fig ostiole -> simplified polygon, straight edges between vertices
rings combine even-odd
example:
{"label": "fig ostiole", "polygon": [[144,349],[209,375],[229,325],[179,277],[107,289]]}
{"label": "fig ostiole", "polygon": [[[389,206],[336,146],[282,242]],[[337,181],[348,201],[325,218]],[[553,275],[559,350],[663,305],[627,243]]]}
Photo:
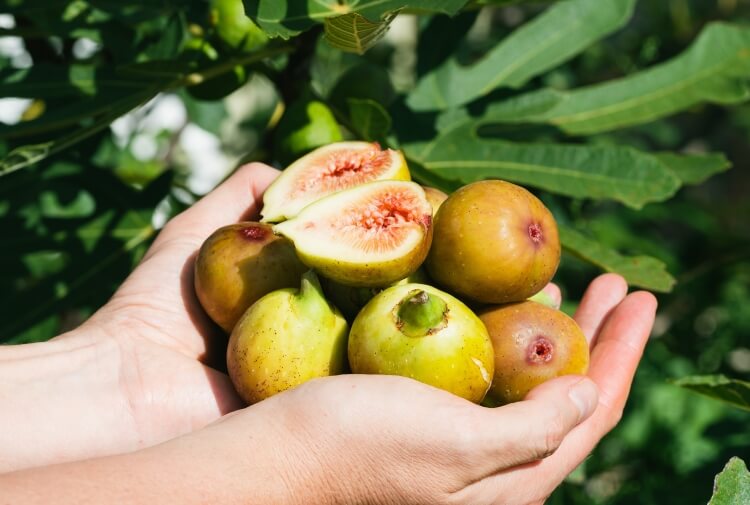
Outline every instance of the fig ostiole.
{"label": "fig ostiole", "polygon": [[556,222],[550,212],[539,199],[523,188],[505,181],[489,180],[473,183],[458,189],[443,202],[435,216],[433,244],[426,262],[428,273],[440,286],[464,299],[493,304],[521,301],[537,293],[551,280],[559,264],[561,250]]}
{"label": "fig ostiole", "polygon": [[328,278],[345,285],[364,287],[379,287],[393,283],[408,276],[417,270],[427,256],[432,238],[432,210],[421,187],[417,183],[402,181],[376,181],[335,193],[306,207],[297,217],[275,225],[274,230],[292,240],[301,261]]}
{"label": "fig ostiole", "polygon": [[586,374],[589,362],[589,346],[583,333],[575,321],[562,312],[533,301],[526,301],[488,308],[479,315],[493,342],[495,371],[492,386],[486,398],[487,405],[500,405],[522,400],[533,388],[550,379],[569,374]]}
{"label": "fig ostiole", "polygon": [[299,261],[290,241],[273,233],[271,225],[254,222],[243,222],[218,228],[202,245],[195,262],[194,281],[196,295],[207,314],[229,334],[246,309],[265,294],[278,289],[298,286],[302,275],[308,268]]}
{"label": "fig ostiole", "polygon": [[355,187],[364,183],[381,180],[412,180],[404,156],[399,150],[383,149],[376,143],[354,141],[333,143],[314,150],[291,164],[267,189],[263,198],[262,221],[274,223],[295,217],[307,206],[320,199],[339,191]]}
{"label": "fig ostiole", "polygon": [[408,377],[450,392],[476,403],[481,401],[490,387],[494,369],[493,348],[487,331],[479,318],[458,299],[431,286],[423,284],[404,284],[388,288],[369,301],[353,322],[349,337],[348,352],[350,366],[354,373],[395,375]]}
{"label": "fig ostiole", "polygon": [[303,275],[300,289],[282,289],[269,293],[251,306],[236,325],[231,335],[227,352],[227,362],[229,375],[238,393],[250,405],[315,378],[340,374],[346,372],[346,359],[348,326],[343,316],[324,296],[316,275],[310,271]]}

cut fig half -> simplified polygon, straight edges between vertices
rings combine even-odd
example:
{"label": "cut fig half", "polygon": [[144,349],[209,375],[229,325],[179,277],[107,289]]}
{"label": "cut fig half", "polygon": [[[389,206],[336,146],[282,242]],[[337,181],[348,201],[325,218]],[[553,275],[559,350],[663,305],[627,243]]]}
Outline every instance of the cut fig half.
{"label": "cut fig half", "polygon": [[376,143],[354,141],[334,143],[317,149],[299,159],[285,169],[279,177],[265,192],[263,202],[262,221],[275,223],[294,217],[306,206],[328,195],[366,183],[381,180],[411,180],[406,162],[400,150],[383,149]]}
{"label": "cut fig half", "polygon": [[297,217],[276,225],[274,230],[290,239],[294,244],[299,258],[308,266],[317,270],[323,275],[344,285],[366,287],[377,287],[393,283],[408,276],[418,269],[428,253],[432,238],[432,212],[423,190],[417,183],[402,181],[376,181],[333,194],[306,207]]}

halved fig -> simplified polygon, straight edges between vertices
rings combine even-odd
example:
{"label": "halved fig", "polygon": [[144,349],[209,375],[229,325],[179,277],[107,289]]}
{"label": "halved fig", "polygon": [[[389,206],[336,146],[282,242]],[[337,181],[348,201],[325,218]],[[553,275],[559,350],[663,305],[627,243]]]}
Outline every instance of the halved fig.
{"label": "halved fig", "polygon": [[402,181],[380,181],[369,183],[331,195],[308,206],[296,217],[275,226],[275,231],[291,239],[302,262],[330,279],[349,286],[376,287],[387,285],[411,275],[423,262],[429,250],[432,238],[432,210],[421,187],[417,183]]}
{"label": "halved fig", "polygon": [[314,150],[291,164],[265,192],[263,209],[261,213],[263,222],[280,222],[296,216],[306,206],[333,193],[354,187],[364,183],[381,180],[411,180],[406,162],[400,150],[381,149],[380,144],[356,141],[334,143]]}

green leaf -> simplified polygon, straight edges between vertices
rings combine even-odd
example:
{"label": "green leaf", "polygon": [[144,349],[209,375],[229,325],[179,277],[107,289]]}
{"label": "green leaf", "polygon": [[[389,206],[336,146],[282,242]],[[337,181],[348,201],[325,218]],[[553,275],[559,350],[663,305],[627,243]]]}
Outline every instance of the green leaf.
{"label": "green leaf", "polygon": [[373,141],[383,141],[390,130],[391,126],[391,118],[387,111],[379,104],[373,100],[351,98],[347,100],[350,119],[353,127],[362,139]]}
{"label": "green leaf", "polygon": [[326,19],[324,26],[326,40],[333,46],[343,51],[359,54],[363,54],[380,40],[386,34],[391,22],[395,17],[395,13],[387,14],[382,21],[373,22],[359,14],[353,13],[345,15]]}
{"label": "green leaf", "polygon": [[[741,103],[750,98],[748,83],[750,76],[750,29],[722,23],[715,23],[708,26],[690,48],[672,60],[628,77],[567,92],[539,91],[512,99],[502,105],[502,109],[507,111],[519,106],[519,102],[539,104],[544,97],[547,107],[512,116],[495,115],[494,120],[517,123],[547,123],[557,126],[569,134],[582,135],[608,131],[652,121],[689,108],[702,102],[725,104]],[[554,94],[557,100],[550,100]]]}
{"label": "green leaf", "polygon": [[716,153],[701,155],[681,155],[673,153],[659,153],[654,156],[658,159],[680,178],[683,184],[688,184],[695,185],[700,184],[714,175],[728,170],[732,167],[732,163],[722,153]]}
{"label": "green leaf", "polygon": [[745,505],[750,503],[750,474],[743,460],[737,457],[732,457],[721,472],[716,477],[714,483],[713,495],[708,505]]}
{"label": "green leaf", "polygon": [[469,123],[457,126],[436,138],[426,146],[405,146],[408,155],[419,161],[424,167],[442,177],[466,183],[489,178],[501,178],[571,197],[615,200],[633,208],[640,208],[647,203],[666,200],[676,192],[681,182],[669,169],[653,156],[628,147],[549,144],[513,143],[498,139],[478,136],[479,124]]}
{"label": "green leaf", "polygon": [[705,376],[691,376],[672,381],[671,382],[676,385],[730,404],[741,409],[750,410],[750,382],[729,378],[723,375],[707,375]]}
{"label": "green leaf", "polygon": [[454,15],[468,0],[379,0],[371,1],[351,0],[244,0],[246,12],[269,36],[288,38],[301,32],[326,19],[351,14],[358,14],[373,22],[377,22],[389,15],[405,8],[418,9],[428,12],[436,12]]}
{"label": "green leaf", "polygon": [[448,60],[442,65],[421,79],[408,98],[407,104],[415,110],[430,110],[443,109],[464,104],[482,96],[501,86],[519,88],[532,78],[551,69],[575,56],[591,44],[624,25],[632,15],[635,0],[568,0],[554,5],[541,15],[517,30],[495,47],[479,61],[469,66],[463,66],[454,58]]}
{"label": "green leaf", "polygon": [[667,272],[665,264],[654,258],[646,256],[624,256],[613,250],[569,227],[558,225],[561,242],[565,251],[583,260],[593,264],[608,272],[612,272],[622,275],[630,285],[660,292],[671,292],[676,280]]}

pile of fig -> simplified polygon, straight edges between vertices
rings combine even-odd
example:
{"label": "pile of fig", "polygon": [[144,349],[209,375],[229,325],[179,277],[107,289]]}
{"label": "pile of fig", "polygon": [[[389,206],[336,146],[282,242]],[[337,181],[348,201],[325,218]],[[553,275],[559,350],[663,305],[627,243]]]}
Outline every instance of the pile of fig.
{"label": "pile of fig", "polygon": [[227,353],[227,369],[238,394],[251,404],[315,378],[345,373],[402,375],[448,391],[473,402],[496,406],[520,400],[535,386],[560,375],[586,373],[590,354],[585,337],[572,319],[549,304],[534,301],[556,272],[560,259],[560,246],[555,219],[541,201],[525,189],[505,181],[489,180],[471,183],[449,194],[413,183],[403,154],[368,142],[339,142],[316,149],[288,166],[264,194],[261,222],[244,222],[220,228],[205,241],[195,263],[195,291],[206,313],[230,335]]}

